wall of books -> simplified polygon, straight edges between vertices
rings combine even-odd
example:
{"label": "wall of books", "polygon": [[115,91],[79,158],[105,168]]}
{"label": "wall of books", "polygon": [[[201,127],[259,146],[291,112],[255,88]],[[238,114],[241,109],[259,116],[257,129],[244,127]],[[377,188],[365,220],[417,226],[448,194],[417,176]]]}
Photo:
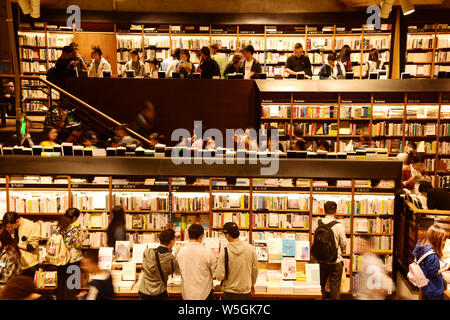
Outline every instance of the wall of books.
{"label": "wall of books", "polygon": [[[354,243],[362,235],[370,238],[374,252],[382,257],[388,271],[392,271],[392,254],[393,250],[395,181],[387,180],[381,183],[374,183],[370,180],[248,178],[152,178],[89,176],[7,176],[0,179],[0,212],[11,210],[39,224],[41,236],[39,272],[36,277],[38,287],[52,289],[56,284],[54,270],[45,260],[45,242],[53,233],[58,219],[68,207],[77,207],[82,213],[77,223],[89,231],[89,236],[83,244],[83,250],[100,250],[100,254],[113,259],[109,263],[113,271],[116,289],[120,292],[129,292],[137,289],[143,251],[148,247],[157,246],[159,231],[170,225],[176,230],[177,241],[176,249],[188,239],[186,230],[192,223],[199,223],[206,229],[205,245],[218,254],[226,243],[220,232],[224,223],[232,221],[240,225],[241,239],[252,243],[257,251],[260,268],[256,289],[257,293],[286,294],[312,292],[320,292],[316,267],[310,257],[310,246],[318,220],[324,216],[323,204],[330,199],[338,204],[337,217],[345,226],[348,241],[347,250],[343,253],[346,279],[342,288],[343,292],[353,292],[357,281],[356,274],[360,267],[360,259]],[[127,240],[116,243],[115,251],[107,248],[106,230],[111,216],[111,208],[116,205],[122,205],[125,211]],[[169,281],[170,290],[178,291],[181,279],[176,276]]]}
{"label": "wall of books", "polygon": [[424,166],[436,186],[449,186],[450,162],[450,156],[449,152],[450,140],[449,130],[450,120],[449,98],[447,94],[381,93],[322,93],[318,95],[303,93],[261,93],[262,102],[261,108],[261,128],[270,128],[277,129],[279,133],[279,139],[284,143],[293,137],[294,126],[298,124],[302,128],[308,151],[316,152],[318,141],[327,141],[332,152],[341,152],[348,151],[348,147],[358,141],[360,136],[365,133],[371,136],[374,146],[378,148],[384,148],[390,156],[395,156],[399,153],[405,151],[405,146],[411,141],[417,144],[417,151],[425,158]]}
{"label": "wall of books", "polygon": [[447,24],[437,24],[413,25],[408,26],[407,42],[404,72],[411,74],[414,78],[445,78],[447,72],[450,72],[450,30]]}

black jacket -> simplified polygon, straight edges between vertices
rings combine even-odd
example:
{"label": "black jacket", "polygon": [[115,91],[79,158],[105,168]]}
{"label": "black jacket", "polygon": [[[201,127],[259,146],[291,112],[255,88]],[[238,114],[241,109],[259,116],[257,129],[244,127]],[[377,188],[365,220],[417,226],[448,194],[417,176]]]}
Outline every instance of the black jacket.
{"label": "black jacket", "polygon": [[[262,68],[260,62],[255,59],[254,58],[253,63],[251,69],[252,72],[254,72],[254,75],[250,78],[254,79],[258,79],[259,78],[259,74],[262,72]],[[246,59],[245,59],[241,61],[238,66],[238,73],[241,73],[245,75],[245,69]]]}
{"label": "black jacket", "polygon": [[201,74],[201,78],[204,79],[212,79],[214,75],[215,76],[220,76],[220,68],[216,61],[214,60],[210,57],[208,57],[201,63],[200,68],[202,70]]}

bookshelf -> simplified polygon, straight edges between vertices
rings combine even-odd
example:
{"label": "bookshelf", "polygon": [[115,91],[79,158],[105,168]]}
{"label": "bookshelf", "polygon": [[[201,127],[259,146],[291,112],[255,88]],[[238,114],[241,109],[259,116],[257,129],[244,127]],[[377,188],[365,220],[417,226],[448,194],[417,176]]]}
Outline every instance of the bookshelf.
{"label": "bookshelf", "polygon": [[424,166],[433,180],[434,185],[442,187],[449,185],[450,173],[449,159],[450,135],[449,130],[450,114],[449,97],[447,93],[437,94],[402,93],[398,92],[380,93],[339,93],[323,92],[319,93],[281,92],[266,91],[261,93],[261,128],[278,128],[279,140],[283,142],[293,138],[293,127],[298,124],[303,130],[308,150],[315,151],[318,140],[324,140],[328,142],[333,152],[344,152],[347,145],[350,141],[357,142],[361,134],[366,133],[370,135],[375,147],[387,149],[388,155],[394,157],[400,152],[404,152],[406,144],[410,141],[414,141],[418,146],[418,152],[425,158]]}
{"label": "bookshelf", "polygon": [[[106,243],[105,233],[113,205],[122,204],[127,217],[127,234],[131,243],[156,242],[156,235],[169,224],[175,229],[180,240],[184,240],[187,227],[193,222],[204,225],[207,236],[219,239],[222,224],[228,221],[235,221],[241,228],[241,236],[252,244],[254,240],[289,239],[311,243],[317,220],[323,216],[323,203],[329,199],[338,202],[338,217],[345,225],[350,249],[344,254],[349,292],[353,292],[354,275],[358,264],[357,255],[350,244],[362,234],[370,236],[380,255],[392,268],[392,240],[394,233],[393,219],[396,182],[392,181],[391,188],[380,189],[370,186],[370,180],[364,180],[347,177],[341,179],[321,177],[313,178],[309,177],[283,178],[250,177],[224,178],[216,174],[206,178],[195,177],[191,178],[153,176],[145,172],[142,178],[130,175],[126,178],[104,171],[102,176],[80,172],[80,175],[56,176],[47,174],[28,176],[5,175],[4,184],[0,185],[0,202],[10,210],[21,208],[17,199],[27,198],[30,192],[54,195],[44,196],[62,205],[60,210],[43,204],[37,210],[16,210],[24,216],[41,224],[42,246],[51,235],[55,221],[67,207],[76,206],[83,212],[78,223],[89,230],[90,238],[82,250],[96,250]],[[280,263],[260,261],[260,268],[266,271],[279,269]],[[297,260],[297,270],[302,273],[308,260]],[[39,265],[44,270],[51,267],[44,262]],[[386,178],[392,178],[390,171],[386,170]],[[140,215],[142,219],[132,218]],[[71,159],[60,159],[65,162]]]}
{"label": "bookshelf", "polygon": [[417,78],[436,78],[441,71],[450,72],[450,56],[449,52],[450,46],[450,30],[446,24],[436,24],[414,25],[409,25],[408,29],[405,66],[404,71],[410,73]]}

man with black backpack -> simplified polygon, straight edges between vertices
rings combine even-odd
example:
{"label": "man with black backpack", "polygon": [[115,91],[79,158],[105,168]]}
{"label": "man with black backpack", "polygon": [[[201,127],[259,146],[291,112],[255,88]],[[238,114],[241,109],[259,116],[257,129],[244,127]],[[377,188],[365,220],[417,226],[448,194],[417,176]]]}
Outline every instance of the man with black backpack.
{"label": "man with black backpack", "polygon": [[232,222],[226,222],[223,227],[223,232],[228,242],[228,246],[223,249],[219,256],[215,273],[216,280],[222,281],[222,287],[224,294],[224,300],[249,300],[254,290],[254,286],[256,282],[258,274],[258,265],[257,256],[254,248],[248,243],[239,239],[239,229],[236,223]]}
{"label": "man with black backpack", "polygon": [[167,281],[170,274],[179,274],[179,269],[178,264],[171,250],[175,242],[175,231],[172,229],[164,229],[159,235],[160,245],[157,249],[149,248],[144,251],[142,268],[143,276],[139,289],[139,295],[142,300],[168,300],[167,285]]}
{"label": "man with black backpack", "polygon": [[[325,214],[325,218],[319,220],[317,229],[315,230],[314,237],[314,241],[311,250],[313,257],[317,260],[320,265],[320,282],[322,294],[324,299],[331,299],[335,300],[340,298],[340,290],[343,267],[343,261],[342,252],[345,252],[346,246],[346,237],[344,225],[338,222],[335,218],[337,208],[337,204],[332,201],[327,201],[324,206]],[[326,286],[328,278],[329,280],[330,293],[328,297],[326,290]]]}

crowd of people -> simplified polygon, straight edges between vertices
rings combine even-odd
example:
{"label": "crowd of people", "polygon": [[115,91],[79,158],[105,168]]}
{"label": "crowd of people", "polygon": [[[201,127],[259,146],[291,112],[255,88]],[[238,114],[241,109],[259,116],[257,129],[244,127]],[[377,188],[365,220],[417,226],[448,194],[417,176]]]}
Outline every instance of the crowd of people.
{"label": "crowd of people", "polygon": [[[140,58],[140,49],[135,48],[129,51],[129,59],[119,77],[143,77],[156,78],[160,77],[159,72],[163,73],[164,77],[193,78],[195,73],[199,74],[201,78],[210,79],[228,78],[231,74],[240,74],[245,79],[258,79],[264,71],[260,61],[254,58],[255,50],[251,44],[237,50],[229,57],[223,53],[217,44],[213,44],[209,47],[205,46],[194,53],[198,59],[198,63],[191,62],[191,53],[188,49],[175,48],[169,57],[161,61],[155,59],[148,61],[149,65],[148,70]],[[74,43],[64,47],[61,55],[54,67],[50,69],[47,78],[64,89],[64,77],[80,77],[84,71],[90,77],[111,77],[111,64],[103,57],[101,48],[97,46],[92,48],[91,56],[92,62],[89,66],[79,52],[79,44]],[[333,53],[328,54],[317,75],[321,79],[334,79],[345,78],[346,73],[353,73],[353,68],[351,58],[351,50],[348,45],[344,45],[337,55]],[[313,74],[310,60],[305,54],[301,43],[295,43],[293,50],[293,54],[287,58],[285,65],[285,76],[294,77],[300,73],[304,73],[306,78],[311,78]],[[376,72],[384,69],[385,62],[379,59],[378,49],[372,49],[369,53],[369,59],[363,66],[363,77],[368,77],[369,73]]]}

